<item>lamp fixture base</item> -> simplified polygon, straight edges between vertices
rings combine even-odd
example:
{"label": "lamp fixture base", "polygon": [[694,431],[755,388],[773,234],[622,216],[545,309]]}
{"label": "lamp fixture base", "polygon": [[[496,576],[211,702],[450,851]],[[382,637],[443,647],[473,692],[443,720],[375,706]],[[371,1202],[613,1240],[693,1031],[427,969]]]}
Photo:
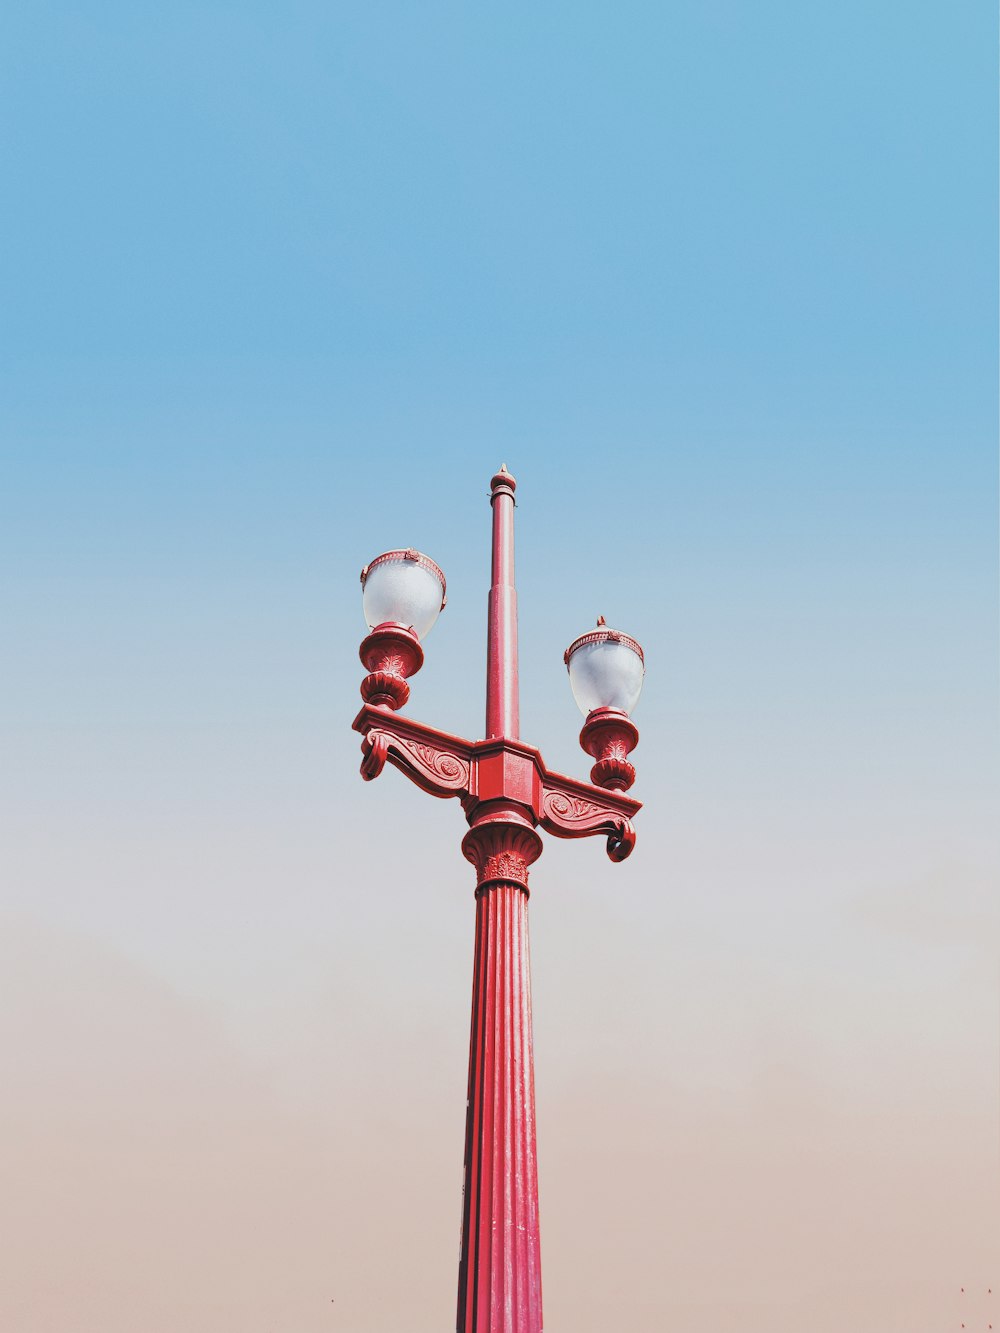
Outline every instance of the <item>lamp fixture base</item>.
{"label": "lamp fixture base", "polygon": [[424,654],[418,638],[411,628],[390,622],[375,627],[360,645],[359,657],[370,673],[361,681],[360,690],[364,702],[373,706],[397,710],[406,705],[410,692],[407,678],[420,670],[424,660]]}
{"label": "lamp fixture base", "polygon": [[609,790],[626,791],[633,785],[637,772],[626,756],[638,745],[639,732],[627,714],[617,709],[604,708],[591,711],[580,734],[580,745],[597,761],[591,771],[591,781],[596,785]]}

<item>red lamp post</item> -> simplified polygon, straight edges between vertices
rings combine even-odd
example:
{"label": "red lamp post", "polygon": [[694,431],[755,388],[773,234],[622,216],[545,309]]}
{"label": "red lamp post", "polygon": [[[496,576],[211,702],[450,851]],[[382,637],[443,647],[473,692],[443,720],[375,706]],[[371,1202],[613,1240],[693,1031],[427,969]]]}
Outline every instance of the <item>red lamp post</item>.
{"label": "red lamp post", "polygon": [[603,625],[574,641],[565,656],[574,695],[587,718],[579,739],[594,760],[591,785],[547,770],[539,750],[519,741],[517,627],[513,537],[515,479],[503,467],[492,479],[492,581],[489,597],[485,740],[469,741],[397,715],[409,696],[408,680],[423,664],[422,639],[445,603],[445,577],[431,559],[413,550],[387,552],[362,570],[366,617],[371,628],[359,651],[368,673],[360,687],[365,704],[352,725],[362,736],[362,777],[370,782],[390,763],[432,796],[460,798],[469,826],[461,850],[477,871],[476,931],[466,1133],[464,1203],[458,1298],[457,1333],[542,1333],[542,1310],[527,912],[529,866],[542,854],[539,827],[562,839],[605,834],[609,858],[622,862],[636,842],[632,819],[641,804],[625,794],[636,774],[627,757],[639,736],[628,715],[638,698],[644,668],[642,650],[634,640]]}

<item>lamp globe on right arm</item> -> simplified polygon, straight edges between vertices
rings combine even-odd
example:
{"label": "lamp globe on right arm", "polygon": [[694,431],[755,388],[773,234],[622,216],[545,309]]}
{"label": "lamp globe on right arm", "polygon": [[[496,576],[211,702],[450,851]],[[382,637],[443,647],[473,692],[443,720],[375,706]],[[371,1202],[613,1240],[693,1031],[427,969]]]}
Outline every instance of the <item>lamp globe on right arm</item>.
{"label": "lamp globe on right arm", "polygon": [[594,784],[612,790],[624,791],[631,787],[635,779],[635,768],[628,760],[628,755],[637,746],[639,734],[630,716],[640,696],[645,671],[643,650],[635,639],[606,625],[602,615],[595,629],[578,637],[563,654],[574,697],[586,720],[579,738],[582,748],[596,760],[590,776]]}

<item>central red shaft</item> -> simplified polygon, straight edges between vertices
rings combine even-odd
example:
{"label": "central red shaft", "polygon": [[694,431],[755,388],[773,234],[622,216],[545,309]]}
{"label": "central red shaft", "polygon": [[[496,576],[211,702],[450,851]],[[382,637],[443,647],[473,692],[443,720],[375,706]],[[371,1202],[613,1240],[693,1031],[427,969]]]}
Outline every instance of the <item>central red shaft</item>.
{"label": "central red shaft", "polygon": [[[503,779],[487,796],[482,788],[462,850],[477,869],[477,915],[466,1133],[465,1178],[457,1324],[458,1333],[542,1333],[542,1313],[531,1008],[528,951],[528,867],[541,854],[542,842],[534,827],[535,816],[520,787]],[[493,529],[492,582],[489,598],[486,738],[518,738],[517,628],[513,538],[514,480],[504,467],[492,480]]]}
{"label": "central red shaft", "polygon": [[492,549],[492,576],[488,607],[486,719],[486,738],[518,739],[519,735],[517,609],[514,569],[514,479],[503,466],[492,480],[493,532]]}
{"label": "central red shaft", "polygon": [[542,1333],[542,1314],[530,988],[526,893],[519,883],[495,883],[477,894],[477,919],[466,1143],[466,1174],[457,1327],[459,1333]]}
{"label": "central red shaft", "polygon": [[[609,857],[616,862],[628,857],[636,841],[632,818],[642,806],[624,793],[635,774],[626,758],[639,736],[626,714],[610,707],[593,711],[581,736],[582,747],[596,759],[590,785],[549,769],[538,750],[519,740],[517,610],[514,574],[515,479],[502,467],[491,479],[492,557],[488,613],[486,737],[473,742],[397,714],[410,693],[406,681],[424,660],[416,635],[402,620],[377,623],[360,647],[368,673],[360,688],[366,704],[352,724],[362,735],[362,778],[371,782],[390,764],[435,798],[459,798],[469,826],[461,850],[476,869],[476,934],[465,1146],[462,1233],[457,1316],[457,1333],[543,1333],[528,927],[529,868],[542,853],[541,829],[559,838],[605,837]],[[642,651],[634,641],[606,630],[581,637],[571,648],[611,636],[630,645],[641,665]],[[412,559],[433,565],[414,551],[392,551],[368,567],[363,579],[381,562]],[[389,573],[411,577],[406,568]]]}

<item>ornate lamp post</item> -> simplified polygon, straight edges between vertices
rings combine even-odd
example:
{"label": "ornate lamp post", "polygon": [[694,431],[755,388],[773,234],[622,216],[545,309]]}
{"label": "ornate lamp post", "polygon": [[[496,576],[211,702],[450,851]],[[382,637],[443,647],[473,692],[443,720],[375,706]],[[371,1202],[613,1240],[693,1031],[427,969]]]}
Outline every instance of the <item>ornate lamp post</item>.
{"label": "ornate lamp post", "polygon": [[361,775],[370,782],[390,763],[431,795],[460,799],[469,825],[461,850],[477,871],[476,933],[466,1131],[464,1203],[458,1299],[457,1333],[541,1333],[542,1319],[531,1013],[527,923],[528,869],[543,851],[538,827],[562,839],[604,834],[611,860],[624,861],[635,845],[633,818],[641,804],[625,794],[636,774],[627,756],[639,739],[629,716],[641,691],[644,663],[639,643],[603,624],[574,641],[565,654],[573,694],[586,719],[579,741],[595,761],[590,784],[549,771],[537,749],[519,741],[517,630],[513,532],[515,479],[503,467],[492,479],[492,582],[489,596],[485,740],[468,741],[397,714],[409,697],[408,680],[424,663],[421,643],[445,604],[445,576],[431,559],[411,549],[383,553],[362,571],[365,616],[371,631],[361,644],[360,657],[368,672],[360,687],[365,704],[352,725],[363,736]]}

